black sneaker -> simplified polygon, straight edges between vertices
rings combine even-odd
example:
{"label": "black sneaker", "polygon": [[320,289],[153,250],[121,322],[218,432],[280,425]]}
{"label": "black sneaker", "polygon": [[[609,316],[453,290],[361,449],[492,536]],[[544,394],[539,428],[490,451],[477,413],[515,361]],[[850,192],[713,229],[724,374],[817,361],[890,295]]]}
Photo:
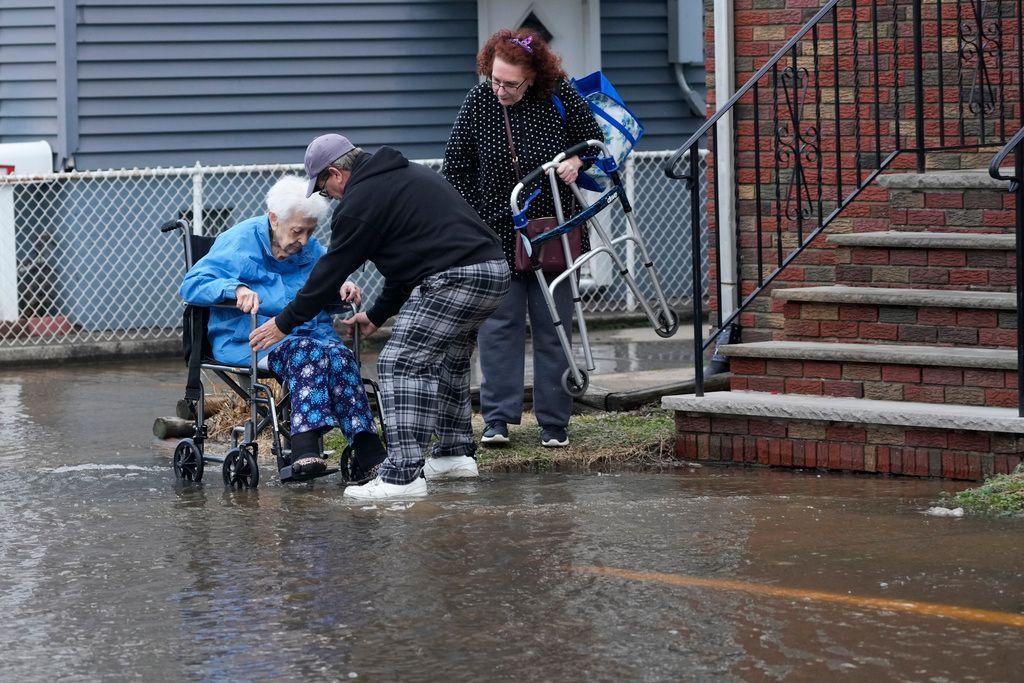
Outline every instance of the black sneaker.
{"label": "black sneaker", "polygon": [[509,441],[507,424],[500,421],[490,421],[486,426],[481,439],[482,444],[497,445],[507,444]]}
{"label": "black sneaker", "polygon": [[566,429],[561,427],[543,427],[541,430],[541,445],[545,447],[554,448],[568,446],[569,441]]}
{"label": "black sneaker", "polygon": [[365,432],[357,435],[348,458],[349,466],[346,476],[350,484],[361,485],[377,477],[381,466],[387,457],[387,451],[376,433]]}

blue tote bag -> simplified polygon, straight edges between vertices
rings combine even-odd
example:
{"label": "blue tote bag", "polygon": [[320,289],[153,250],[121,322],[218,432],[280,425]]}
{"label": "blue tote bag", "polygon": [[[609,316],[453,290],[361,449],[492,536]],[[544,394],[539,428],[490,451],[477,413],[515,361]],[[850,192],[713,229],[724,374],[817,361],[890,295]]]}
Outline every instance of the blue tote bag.
{"label": "blue tote bag", "polygon": [[[644,132],[644,128],[633,112],[628,108],[612,84],[601,72],[597,71],[589,75],[570,81],[587,103],[602,131],[605,143],[612,155],[612,159],[600,158],[577,181],[578,185],[585,189],[599,191],[607,185],[608,173],[619,168],[638,143]],[[564,118],[564,108],[558,98],[554,97],[554,103]]]}

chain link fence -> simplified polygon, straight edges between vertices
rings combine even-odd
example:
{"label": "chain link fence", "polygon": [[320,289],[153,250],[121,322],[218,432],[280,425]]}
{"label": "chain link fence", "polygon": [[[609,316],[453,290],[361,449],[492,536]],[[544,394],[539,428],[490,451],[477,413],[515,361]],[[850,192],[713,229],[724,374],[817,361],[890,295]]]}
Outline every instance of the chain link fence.
{"label": "chain link fence", "polygon": [[[28,176],[0,176],[0,349],[127,341],[141,342],[177,339],[180,333],[182,307],[177,291],[185,268],[181,239],[159,233],[156,227],[170,218],[183,217],[193,222],[196,233],[216,235],[248,217],[263,214],[266,191],[282,174],[304,174],[301,165],[204,167],[119,170]],[[671,303],[680,310],[689,306],[691,263],[689,251],[690,202],[685,183],[670,181],[660,169],[670,152],[635,153],[622,173],[636,209],[638,222]],[[599,256],[581,280],[587,312],[622,313],[640,309],[613,270],[609,258]],[[372,300],[383,280],[370,263],[352,277]],[[626,229],[620,213],[612,209],[608,224],[614,236]],[[330,230],[326,222],[318,228],[317,237],[326,244]],[[639,267],[643,259],[630,248],[627,258]],[[706,178],[702,162],[701,197],[706,198]],[[440,159],[419,162],[439,170]],[[701,221],[706,246],[706,214]],[[642,285],[649,296],[651,291],[641,275]],[[706,247],[701,270],[706,274]]]}

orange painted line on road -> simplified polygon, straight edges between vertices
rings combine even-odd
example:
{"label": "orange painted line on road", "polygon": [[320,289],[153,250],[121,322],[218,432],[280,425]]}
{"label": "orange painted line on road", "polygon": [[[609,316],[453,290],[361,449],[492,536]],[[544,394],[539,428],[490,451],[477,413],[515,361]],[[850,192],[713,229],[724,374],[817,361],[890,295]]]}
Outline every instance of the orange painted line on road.
{"label": "orange painted line on road", "polygon": [[783,587],[722,579],[706,578],[654,572],[645,572],[609,567],[585,566],[573,566],[568,569],[576,573],[606,576],[637,581],[653,582],[682,587],[694,587],[743,592],[751,594],[800,601],[814,601],[937,617],[972,621],[991,624],[1024,628],[1024,615],[942,604],[880,598]]}

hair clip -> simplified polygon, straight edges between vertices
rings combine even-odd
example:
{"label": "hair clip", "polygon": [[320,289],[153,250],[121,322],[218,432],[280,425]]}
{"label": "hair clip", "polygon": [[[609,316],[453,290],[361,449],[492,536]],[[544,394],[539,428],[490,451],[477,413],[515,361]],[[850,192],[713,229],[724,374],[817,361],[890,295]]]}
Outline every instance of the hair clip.
{"label": "hair clip", "polygon": [[514,37],[510,38],[510,42],[516,44],[528,52],[532,54],[533,50],[531,46],[533,35],[528,35],[525,39],[521,39]]}

